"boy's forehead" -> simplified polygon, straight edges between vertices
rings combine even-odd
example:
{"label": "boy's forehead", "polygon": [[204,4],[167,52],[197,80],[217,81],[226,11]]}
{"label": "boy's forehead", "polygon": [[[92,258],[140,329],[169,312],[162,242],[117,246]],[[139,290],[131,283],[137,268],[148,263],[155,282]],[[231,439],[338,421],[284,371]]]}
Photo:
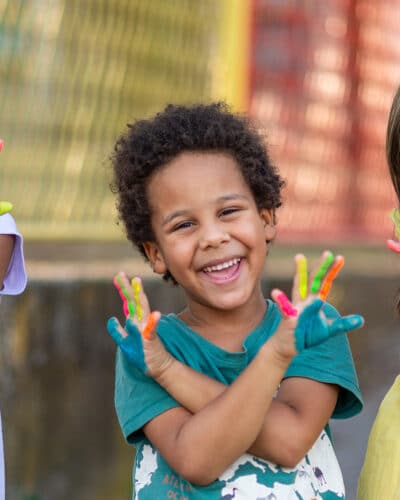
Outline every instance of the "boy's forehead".
{"label": "boy's forehead", "polygon": [[177,201],[185,205],[215,202],[236,198],[252,196],[250,189],[245,181],[238,165],[232,156],[222,153],[191,153],[187,152],[180,155],[154,174],[149,184],[149,196],[151,205],[155,208],[174,206]]}

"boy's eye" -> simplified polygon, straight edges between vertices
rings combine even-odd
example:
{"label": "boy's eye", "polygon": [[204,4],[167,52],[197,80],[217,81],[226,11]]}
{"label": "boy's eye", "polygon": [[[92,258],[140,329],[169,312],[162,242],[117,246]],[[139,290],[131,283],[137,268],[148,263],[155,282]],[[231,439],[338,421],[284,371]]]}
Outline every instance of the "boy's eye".
{"label": "boy's eye", "polygon": [[223,209],[220,213],[220,215],[225,216],[226,216],[230,215],[239,211],[240,209],[236,207],[230,207]]}
{"label": "boy's eye", "polygon": [[185,221],[180,223],[179,223],[173,227],[173,231],[175,231],[185,229],[193,226],[193,222],[189,221]]}

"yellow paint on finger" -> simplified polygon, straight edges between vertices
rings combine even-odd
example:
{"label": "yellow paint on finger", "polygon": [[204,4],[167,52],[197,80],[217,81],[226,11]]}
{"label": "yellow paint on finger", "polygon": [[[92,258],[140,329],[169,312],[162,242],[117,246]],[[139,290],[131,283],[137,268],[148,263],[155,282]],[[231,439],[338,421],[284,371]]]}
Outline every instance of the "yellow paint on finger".
{"label": "yellow paint on finger", "polygon": [[132,279],[131,283],[133,291],[136,313],[138,320],[141,321],[143,317],[143,310],[141,305],[140,296],[141,286],[139,282],[135,279]]}
{"label": "yellow paint on finger", "polygon": [[9,212],[13,209],[13,207],[12,203],[5,201],[0,201],[0,215],[2,215]]}
{"label": "yellow paint on finger", "polygon": [[297,266],[297,270],[299,282],[299,294],[301,299],[304,300],[307,296],[308,291],[307,266],[307,260],[305,256],[299,256],[296,260]]}

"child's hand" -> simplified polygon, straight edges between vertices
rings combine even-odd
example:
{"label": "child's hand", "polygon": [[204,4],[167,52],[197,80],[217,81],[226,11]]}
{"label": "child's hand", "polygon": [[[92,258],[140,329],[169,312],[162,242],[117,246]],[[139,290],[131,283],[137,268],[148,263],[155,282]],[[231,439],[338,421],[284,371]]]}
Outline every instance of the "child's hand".
{"label": "child's hand", "polygon": [[322,309],[325,300],[330,290],[331,285],[344,263],[343,256],[335,256],[330,252],[324,252],[319,265],[312,275],[311,286],[308,286],[307,260],[302,254],[296,255],[296,272],[293,284],[292,297],[292,304],[281,290],[276,289],[272,290],[271,295],[273,299],[278,305],[283,316],[280,326],[275,334],[278,348],[282,355],[292,357],[304,349],[315,346],[332,337],[363,326],[363,318],[359,315],[352,315],[344,317],[332,318],[326,315]]}
{"label": "child's hand", "polygon": [[394,234],[396,238],[396,240],[392,239],[387,240],[387,247],[393,251],[397,253],[400,253],[400,210],[396,208],[391,211],[390,216],[394,226]]}
{"label": "child's hand", "polygon": [[9,202],[5,201],[0,201],[0,216],[11,211],[13,209],[13,205]]}
{"label": "child's hand", "polygon": [[114,283],[118,290],[122,299],[124,312],[127,318],[124,330],[117,318],[109,318],[107,325],[108,332],[130,361],[141,371],[154,378],[161,376],[164,371],[168,368],[174,359],[165,349],[156,332],[156,328],[161,315],[158,311],[150,312],[149,304],[146,296],[142,288],[140,279],[135,277],[130,285],[125,273],[120,273],[114,278]]}

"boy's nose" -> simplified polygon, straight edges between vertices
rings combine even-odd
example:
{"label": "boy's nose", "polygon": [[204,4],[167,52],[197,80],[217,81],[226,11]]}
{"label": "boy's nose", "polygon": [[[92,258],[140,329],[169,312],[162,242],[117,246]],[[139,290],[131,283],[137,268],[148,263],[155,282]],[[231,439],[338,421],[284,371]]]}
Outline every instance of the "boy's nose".
{"label": "boy's nose", "polygon": [[228,242],[230,239],[230,235],[225,231],[221,228],[217,226],[212,226],[203,231],[203,233],[201,236],[199,245],[202,250],[206,249],[210,247],[215,248],[224,243]]}

